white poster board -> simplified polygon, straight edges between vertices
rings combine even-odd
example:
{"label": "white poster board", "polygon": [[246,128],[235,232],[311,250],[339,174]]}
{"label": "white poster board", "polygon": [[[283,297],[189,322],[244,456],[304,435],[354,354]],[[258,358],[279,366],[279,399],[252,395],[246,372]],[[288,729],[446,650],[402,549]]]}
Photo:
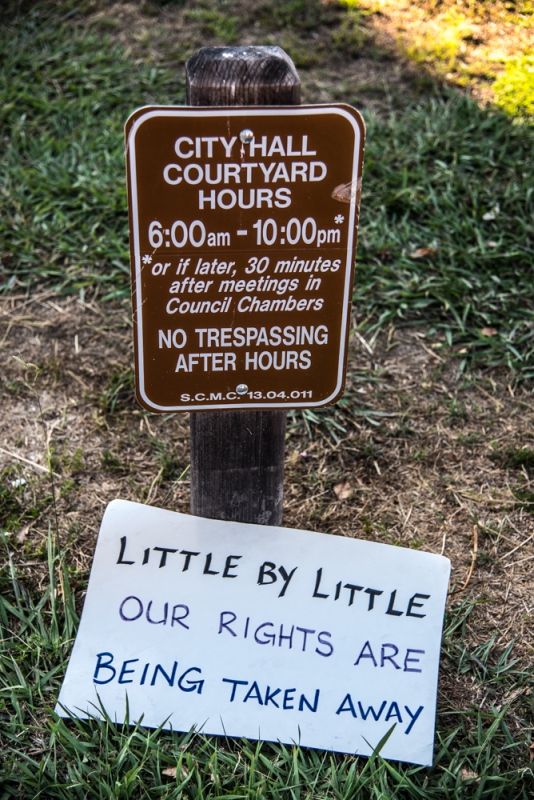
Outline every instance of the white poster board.
{"label": "white poster board", "polygon": [[116,499],[107,507],[98,539],[82,619],[56,709],[58,714],[99,715],[100,702],[113,721],[124,722],[127,698],[131,723],[143,717],[143,725],[186,731],[194,727],[204,733],[248,737],[368,756],[388,731],[395,726],[381,753],[386,758],[426,765],[432,763],[441,632],[450,568],[450,560],[437,555],[365,541],[304,531],[203,519]]}

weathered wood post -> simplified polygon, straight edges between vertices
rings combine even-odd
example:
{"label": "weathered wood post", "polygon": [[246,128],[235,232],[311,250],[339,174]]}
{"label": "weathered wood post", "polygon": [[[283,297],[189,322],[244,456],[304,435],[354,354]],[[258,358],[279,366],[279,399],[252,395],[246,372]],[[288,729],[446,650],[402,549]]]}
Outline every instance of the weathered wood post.
{"label": "weathered wood post", "polygon": [[[283,485],[286,414],[285,410],[240,410],[232,411],[191,413],[190,435],[191,449],[191,513],[203,517],[278,526],[282,518]],[[199,106],[300,105],[300,81],[293,63],[287,54],[279,47],[205,47],[196,52],[186,63],[187,99],[188,105]]]}

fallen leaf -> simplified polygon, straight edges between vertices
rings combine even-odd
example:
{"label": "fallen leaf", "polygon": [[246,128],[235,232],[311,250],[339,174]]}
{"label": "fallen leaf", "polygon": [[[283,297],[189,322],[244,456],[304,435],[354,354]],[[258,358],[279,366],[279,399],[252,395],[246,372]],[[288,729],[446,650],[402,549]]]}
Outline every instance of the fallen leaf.
{"label": "fallen leaf", "polygon": [[489,327],[485,327],[480,330],[481,335],[488,337],[494,336],[498,333],[497,329]]}
{"label": "fallen leaf", "polygon": [[352,203],[356,203],[357,192],[361,185],[360,181],[353,181],[348,183],[339,185],[332,191],[331,197],[339,202]]}
{"label": "fallen leaf", "polygon": [[483,215],[483,219],[487,221],[494,220],[499,215],[500,211],[500,207],[498,203],[496,205]]}
{"label": "fallen leaf", "polygon": [[171,767],[167,768],[162,771],[162,775],[170,777],[175,778],[177,773],[177,767]]}
{"label": "fallen leaf", "polygon": [[434,255],[439,252],[437,248],[427,247],[421,247],[416,249],[416,250],[409,254],[411,258],[415,259],[422,258]]}
{"label": "fallen leaf", "polygon": [[461,771],[461,779],[465,781],[468,780],[478,779],[478,774],[475,772],[471,770],[466,768],[462,768]]}
{"label": "fallen leaf", "polygon": [[288,461],[289,465],[291,466],[295,466],[299,458],[300,454],[298,450],[294,450],[290,455]]}
{"label": "fallen leaf", "polygon": [[485,213],[482,217],[484,221],[490,221],[495,220],[498,215],[499,215],[500,209],[499,205],[497,203],[491,210]]}
{"label": "fallen leaf", "polygon": [[534,743],[529,746],[529,762],[530,762],[534,761]]}
{"label": "fallen leaf", "polygon": [[26,540],[30,525],[26,525],[16,534],[16,538],[18,542],[22,543]]}
{"label": "fallen leaf", "polygon": [[334,486],[334,492],[339,500],[343,500],[347,499],[351,497],[353,493],[353,488],[347,480],[346,482],[340,483]]}

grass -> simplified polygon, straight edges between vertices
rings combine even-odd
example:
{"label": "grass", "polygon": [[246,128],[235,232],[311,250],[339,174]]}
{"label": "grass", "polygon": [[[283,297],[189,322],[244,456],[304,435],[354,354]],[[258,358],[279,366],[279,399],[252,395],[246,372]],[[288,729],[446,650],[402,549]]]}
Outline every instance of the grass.
{"label": "grass", "polygon": [[534,29],[534,6],[530,0],[470,0],[466,3],[454,0],[343,0],[348,4],[386,15],[388,22],[388,32],[395,40],[398,48],[415,63],[423,65],[435,75],[457,86],[467,87],[486,101],[492,102],[513,116],[532,116],[532,33]]}
{"label": "grass", "polygon": [[212,9],[200,9],[185,10],[184,15],[184,20],[201,23],[201,33],[205,36],[215,36],[224,44],[233,44],[238,36],[238,30],[239,18],[230,16]]}
{"label": "grass", "polygon": [[[527,752],[532,711],[531,672],[518,668],[511,645],[500,651],[494,639],[470,648],[465,643],[474,601],[455,601],[446,619],[442,654],[448,681],[466,680],[488,692],[485,706],[459,709],[450,699],[453,689],[439,696],[435,765],[430,769],[384,761],[378,753],[369,760],[289,747],[113,725],[109,720],[61,720],[52,712],[75,633],[87,575],[74,572],[51,527],[43,553],[35,553],[48,571],[38,586],[12,560],[17,527],[34,513],[53,513],[52,499],[40,478],[39,494],[25,518],[16,471],[2,476],[0,507],[4,556],[0,574],[0,798],[271,798],[352,800],[472,798],[528,800],[534,786]],[[534,250],[533,127],[492,109],[481,109],[467,97],[436,89],[431,98],[381,118],[367,114],[368,138],[357,273],[354,296],[360,330],[366,336],[385,326],[427,326],[439,350],[457,354],[459,374],[472,364],[508,367],[518,380],[534,378],[534,283],[532,256]],[[184,79],[159,66],[134,60],[127,51],[96,34],[29,13],[0,32],[0,121],[2,141],[0,242],[2,291],[33,291],[45,285],[61,293],[98,291],[101,298],[126,297],[129,291],[122,124],[132,109],[146,103],[184,103]],[[376,427],[383,412],[358,406],[350,395],[332,411],[309,411],[291,416],[290,425],[322,428],[337,442],[345,435],[347,411]],[[328,6],[298,1],[272,4],[272,28],[289,26],[295,36],[323,23]],[[121,368],[111,375],[100,396],[101,410],[108,415],[131,404],[132,371]],[[221,6],[216,12],[202,5],[195,19],[227,41],[235,39],[237,23]],[[360,47],[357,6],[331,37],[342,52]],[[504,466],[532,469],[532,450],[522,448],[497,454]],[[175,467],[167,450],[155,441],[161,473],[174,478]],[[107,449],[102,465],[112,475],[122,468],[118,455]],[[534,494],[520,486],[514,495],[531,512]],[[378,455],[369,443],[358,456],[372,462]],[[418,449],[413,458],[423,463],[427,453]],[[462,412],[451,406],[451,418]]]}
{"label": "grass", "polygon": [[[534,377],[534,276],[531,259],[534,252],[533,129],[528,123],[516,124],[498,111],[484,110],[452,90],[382,119],[367,114],[368,138],[354,302],[363,332],[391,323],[427,325],[446,348],[459,350],[459,370],[473,362],[508,365],[520,378]],[[135,65],[125,51],[94,34],[47,23],[29,15],[5,31],[0,40],[0,57],[5,65],[0,84],[1,126],[4,140],[0,184],[4,212],[0,222],[2,257],[0,276],[2,291],[45,283],[60,292],[98,290],[103,298],[129,295],[128,247],[122,133],[123,122],[134,107],[150,102],[179,103],[184,101],[183,79],[155,66]],[[410,256],[423,246],[438,251],[420,260]],[[284,14],[304,13],[300,4],[289,5]]]}
{"label": "grass", "polygon": [[494,89],[497,105],[509,113],[515,115],[534,116],[534,57],[524,56],[507,62],[504,73],[499,76],[495,82]]}
{"label": "grass", "polygon": [[505,466],[517,469],[523,469],[528,472],[534,471],[534,450],[531,449],[525,446],[524,448],[518,449],[510,447],[505,450],[500,452],[498,451],[494,454],[494,458]]}
{"label": "grass", "polygon": [[125,51],[98,35],[40,21],[36,15],[3,30],[0,40],[0,61],[4,64],[0,80],[0,123],[3,139],[0,186],[3,211],[0,223],[3,288],[5,292],[15,285],[33,286],[38,282],[47,282],[59,291],[101,288],[105,296],[124,295],[128,284],[128,246],[122,129],[127,114],[136,107],[153,102],[184,102],[183,81],[154,66],[134,67]]}
{"label": "grass", "polygon": [[[467,98],[452,93],[412,109],[400,119],[368,119],[368,146],[362,203],[362,223],[354,301],[362,316],[373,320],[369,329],[389,322],[426,324],[448,348],[459,345],[460,367],[471,358],[492,366],[503,362],[529,379],[534,375],[534,335],[533,312],[534,195],[528,184],[528,153],[534,144],[533,127],[513,124],[496,111],[482,110]],[[416,250],[426,248],[436,251],[420,259]]]}
{"label": "grass", "polygon": [[[4,632],[0,645],[0,703],[2,752],[0,756],[0,798],[81,798],[85,800],[151,798],[288,798],[306,798],[366,800],[370,798],[477,798],[527,800],[532,789],[532,772],[516,758],[524,751],[524,742],[506,719],[518,689],[526,689],[532,679],[528,671],[518,671],[511,646],[499,653],[492,641],[471,651],[464,644],[465,627],[475,604],[466,600],[453,607],[446,619],[442,653],[451,674],[470,675],[471,681],[484,684],[491,699],[484,710],[456,711],[441,702],[439,706],[435,763],[431,769],[383,761],[378,753],[368,760],[285,746],[207,737],[194,732],[180,733],[147,730],[137,725],[115,725],[110,719],[62,720],[52,711],[78,622],[69,572],[65,565],[66,552],[57,548],[53,531],[49,530],[47,551],[48,579],[46,589],[31,593],[13,567],[9,535],[2,538],[9,568],[0,574],[0,624]],[[525,697],[522,708],[514,714],[521,717],[533,700]]]}
{"label": "grass", "polygon": [[443,14],[438,35],[434,38],[427,34],[413,37],[411,44],[406,47],[407,54],[417,63],[439,64],[438,70],[444,73],[451,70],[455,67],[464,39],[471,34],[471,27],[468,20],[456,9],[452,9],[447,13]]}

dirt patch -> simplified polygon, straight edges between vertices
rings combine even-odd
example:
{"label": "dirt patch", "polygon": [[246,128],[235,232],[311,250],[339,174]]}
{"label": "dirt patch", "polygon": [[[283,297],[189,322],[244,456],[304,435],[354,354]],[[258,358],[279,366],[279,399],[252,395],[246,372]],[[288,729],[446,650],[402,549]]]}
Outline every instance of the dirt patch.
{"label": "dirt patch", "polygon": [[[503,651],[514,641],[514,655],[527,665],[531,658],[532,568],[534,557],[534,401],[526,388],[511,386],[508,374],[491,372],[456,381],[457,360],[436,353],[422,330],[389,328],[372,343],[352,334],[346,409],[325,411],[320,424],[299,414],[290,415],[287,444],[284,525],[443,553],[453,561],[451,605],[469,596],[479,601],[465,628],[464,642],[471,649],[495,637],[497,648]],[[131,325],[128,304],[106,304],[43,293],[28,299],[14,295],[1,300],[2,405],[0,458],[2,526],[8,531],[18,572],[30,590],[47,581],[46,547],[49,531],[57,528],[62,546],[68,545],[68,560],[75,586],[84,587],[105,505],[117,497],[189,513],[188,415],[153,415],[139,409],[133,394]],[[461,690],[464,704],[473,701],[471,684]]]}
{"label": "dirt patch", "polygon": [[112,2],[93,0],[87,6],[88,15],[73,22],[100,30],[131,49],[138,59],[174,68],[181,79],[185,61],[198,48],[205,45],[280,45],[292,56],[302,78],[303,102],[316,103],[338,101],[348,102],[381,113],[402,108],[425,92],[436,80],[468,91],[483,104],[494,102],[493,82],[505,69],[508,62],[534,50],[534,24],[531,7],[528,3],[475,2],[420,0],[361,0],[357,3],[314,0],[288,3],[281,0],[230,0],[222,6],[212,0],[195,3],[157,5],[149,0],[142,2]]}
{"label": "dirt patch", "polygon": [[[224,4],[224,10],[216,2],[185,3],[183,7],[171,4],[161,7],[147,3],[122,2],[101,4],[99,10],[87,17],[75,20],[74,24],[101,31],[130,50],[139,62],[146,61],[175,70],[180,84],[185,82],[184,64],[188,57],[201,46],[242,45],[278,45],[285,49],[293,59],[301,77],[303,103],[347,102],[380,113],[403,107],[410,100],[416,99],[430,84],[424,69],[413,66],[407,58],[400,57],[395,40],[387,32],[378,30],[373,14],[364,15],[341,4],[316,2],[287,4],[260,0],[235,0]],[[284,6],[298,9],[294,13],[284,10]]]}

